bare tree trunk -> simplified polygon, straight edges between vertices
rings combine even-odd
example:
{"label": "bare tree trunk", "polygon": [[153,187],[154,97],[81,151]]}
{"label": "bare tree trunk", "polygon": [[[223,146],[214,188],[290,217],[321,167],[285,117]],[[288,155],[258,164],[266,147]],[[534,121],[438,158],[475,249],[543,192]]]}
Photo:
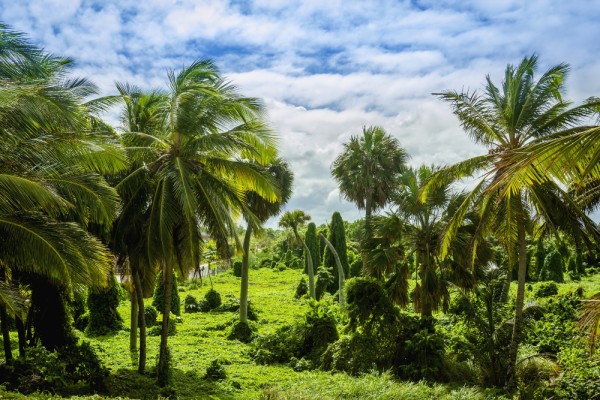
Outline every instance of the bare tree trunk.
{"label": "bare tree trunk", "polygon": [[139,331],[140,335],[138,371],[139,374],[144,374],[145,370],[147,353],[146,348],[146,334],[145,311],[143,296],[143,290],[140,277],[139,272],[136,267],[133,271],[134,286],[136,298],[138,311],[138,315]]}
{"label": "bare tree trunk", "polygon": [[312,298],[316,300],[316,293],[315,288],[314,273],[312,255],[308,247],[305,242],[300,236],[296,228],[294,226],[293,230],[296,237],[302,244],[307,255],[307,267],[309,279],[309,293]]}
{"label": "bare tree trunk", "polygon": [[170,261],[168,262],[163,273],[163,283],[162,281],[164,295],[162,312],[163,316],[160,344],[159,360],[157,369],[158,385],[162,387],[166,386],[168,383],[169,370],[168,355],[168,339],[169,323],[171,307],[172,288],[173,278],[173,267]]}
{"label": "bare tree trunk", "polygon": [[138,308],[137,299],[135,293],[135,287],[134,290],[130,295],[131,308],[130,325],[130,351],[137,351],[137,342],[138,312]]}
{"label": "bare tree trunk", "polygon": [[339,304],[341,308],[345,305],[344,296],[343,292],[345,284],[345,277],[342,264],[338,254],[335,248],[329,240],[321,233],[320,236],[323,239],[333,255],[337,266],[339,277],[339,290],[338,288]]}
{"label": "bare tree trunk", "polygon": [[245,235],[243,245],[243,253],[242,260],[241,279],[240,302],[240,322],[247,323],[248,303],[248,296],[249,274],[249,250],[251,238],[252,231],[252,227],[249,222],[247,228]]}
{"label": "bare tree trunk", "polygon": [[516,382],[515,376],[516,374],[516,363],[522,327],[522,323],[524,300],[527,263],[525,222],[523,216],[523,208],[520,204],[518,214],[521,220],[518,221],[517,230],[518,258],[519,262],[518,267],[518,279],[517,296],[515,306],[515,313],[512,337],[509,352],[509,365],[507,375],[506,388],[510,390],[514,389]]}

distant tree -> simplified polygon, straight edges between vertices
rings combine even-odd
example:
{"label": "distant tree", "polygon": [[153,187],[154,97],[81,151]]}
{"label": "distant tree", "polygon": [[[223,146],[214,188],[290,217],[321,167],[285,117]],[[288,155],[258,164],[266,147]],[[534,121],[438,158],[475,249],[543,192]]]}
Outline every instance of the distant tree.
{"label": "distant tree", "polygon": [[[307,225],[307,230],[305,234],[305,242],[310,251],[310,253],[312,256],[312,261],[313,267],[321,265],[321,254],[319,253],[320,247],[320,243],[319,245],[320,238],[317,237],[316,225],[312,222]],[[307,254],[305,254],[305,260],[304,258],[305,265],[304,272],[307,273],[308,265]]]}
{"label": "distant tree", "polygon": [[316,298],[313,259],[311,253],[305,242],[298,233],[298,227],[302,225],[312,218],[301,210],[295,210],[293,211],[287,211],[281,218],[278,225],[285,228],[291,228],[297,241],[301,242],[307,255],[306,260],[308,261],[309,291],[310,295],[314,300]]}
{"label": "distant tree", "polygon": [[[331,223],[329,227],[329,235],[328,239],[336,250],[341,264],[343,268],[344,276],[349,276],[349,267],[347,253],[347,247],[345,234],[344,223],[340,213],[336,211],[333,213]],[[339,277],[338,266],[336,262],[334,253],[327,246],[324,253],[323,262],[324,267],[330,270],[333,276],[333,281],[328,288],[329,292],[334,293],[339,287]]]}

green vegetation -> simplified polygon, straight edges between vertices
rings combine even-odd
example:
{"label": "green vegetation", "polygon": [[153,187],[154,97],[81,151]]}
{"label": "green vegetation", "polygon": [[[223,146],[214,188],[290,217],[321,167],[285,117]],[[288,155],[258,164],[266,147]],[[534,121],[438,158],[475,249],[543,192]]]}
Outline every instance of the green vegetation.
{"label": "green vegetation", "polygon": [[[276,136],[265,123],[263,102],[241,94],[208,59],[168,73],[166,90],[145,91],[130,84],[116,84],[118,95],[99,99],[92,83],[69,75],[71,61],[46,53],[0,23],[0,313],[4,359],[0,363],[0,398],[109,398],[380,399],[595,398],[600,391],[600,355],[595,351],[600,327],[600,229],[588,215],[600,205],[599,127],[584,125],[600,114],[600,100],[592,98],[577,106],[563,99],[567,65],[556,65],[537,78],[537,56],[525,57],[518,66],[508,65],[500,86],[487,77],[484,93],[446,91],[436,95],[448,103],[469,136],[488,150],[485,154],[448,166],[406,167],[407,155],[398,141],[379,127],[363,127],[362,136],[352,136],[332,165],[332,174],[345,198],[365,211],[365,219],[347,224],[336,211],[329,226],[317,227],[303,210],[286,211],[279,220],[280,231],[262,227],[268,219],[278,215],[292,194],[293,170],[278,154]],[[114,105],[121,107],[122,124],[117,131],[101,120],[100,113]],[[455,191],[458,179],[479,177],[470,191]]]}

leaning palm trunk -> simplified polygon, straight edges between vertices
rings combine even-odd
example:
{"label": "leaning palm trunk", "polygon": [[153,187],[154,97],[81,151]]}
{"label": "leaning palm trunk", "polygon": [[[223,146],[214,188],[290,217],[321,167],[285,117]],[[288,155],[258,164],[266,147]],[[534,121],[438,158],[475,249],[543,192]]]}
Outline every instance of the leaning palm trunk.
{"label": "leaning palm trunk", "polygon": [[320,236],[324,241],[332,253],[334,257],[337,266],[339,277],[339,287],[338,291],[339,299],[339,304],[341,308],[345,305],[344,296],[343,292],[345,284],[345,277],[342,264],[338,254],[335,248],[331,242],[320,232]]}
{"label": "leaning palm trunk", "polygon": [[[524,220],[518,222],[517,232],[518,256],[519,263],[518,266],[518,281],[517,294],[515,306],[515,313],[512,337],[509,352],[509,365],[507,374],[506,389],[513,389],[516,384],[515,374],[516,376],[516,362],[518,353],[518,349],[522,327],[522,323],[524,300],[527,262],[526,243]],[[518,215],[523,216],[523,206],[519,202],[519,211]]]}
{"label": "leaning palm trunk", "polygon": [[247,323],[248,303],[248,296],[249,274],[249,251],[252,231],[252,227],[249,222],[247,228],[245,235],[243,245],[242,267],[241,274],[240,306],[240,322]]}
{"label": "leaning palm trunk", "polygon": [[309,279],[309,293],[312,298],[316,300],[316,295],[314,277],[314,273],[312,257],[310,250],[303,239],[300,236],[296,228],[293,229],[293,230],[296,237],[302,244],[307,255],[307,267]]}
{"label": "leaning palm trunk", "polygon": [[164,295],[163,302],[163,309],[162,311],[163,317],[161,333],[160,348],[159,359],[157,371],[158,381],[159,386],[164,387],[169,383],[169,369],[170,367],[168,357],[168,339],[169,323],[171,307],[172,288],[173,280],[173,267],[170,262],[168,262],[164,271],[163,290]]}

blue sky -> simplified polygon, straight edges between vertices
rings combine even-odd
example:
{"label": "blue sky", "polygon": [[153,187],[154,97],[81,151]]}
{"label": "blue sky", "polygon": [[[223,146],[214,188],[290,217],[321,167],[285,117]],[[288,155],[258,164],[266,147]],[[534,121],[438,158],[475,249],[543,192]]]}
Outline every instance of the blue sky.
{"label": "blue sky", "polygon": [[[447,164],[478,154],[482,151],[470,142],[445,104],[430,94],[448,89],[480,89],[487,73],[499,84],[505,66],[535,52],[540,56],[540,71],[564,61],[571,65],[567,97],[577,102],[593,95],[600,96],[600,1],[499,1],[450,0],[396,1],[287,0],[225,1],[112,0],[100,1],[57,0],[0,1],[0,19],[17,30],[24,32],[36,43],[53,53],[74,58],[77,63],[75,74],[88,77],[102,88],[103,94],[112,94],[115,81],[133,83],[148,89],[165,86],[167,69],[177,69],[198,58],[211,58],[246,95],[263,98],[268,107],[270,124],[279,133],[281,152],[296,171],[295,191],[287,209],[300,208],[308,212],[318,224],[325,222],[336,209],[351,221],[360,215],[354,206],[341,198],[329,171],[331,162],[341,151],[343,142],[360,132],[363,125],[380,125],[399,140],[411,155],[411,164]],[[105,116],[116,124],[115,114]]]}

